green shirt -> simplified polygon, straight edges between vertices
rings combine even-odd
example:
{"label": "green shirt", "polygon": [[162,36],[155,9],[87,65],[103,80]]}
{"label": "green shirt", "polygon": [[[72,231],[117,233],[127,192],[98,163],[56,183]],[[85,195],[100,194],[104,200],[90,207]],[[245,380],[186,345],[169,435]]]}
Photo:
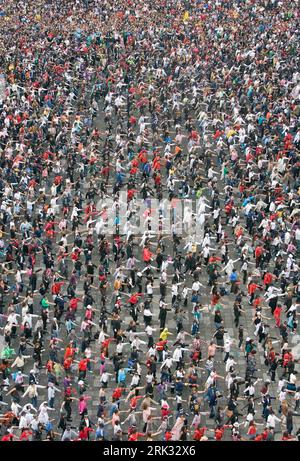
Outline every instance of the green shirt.
{"label": "green shirt", "polygon": [[49,306],[50,308],[50,305],[47,299],[45,298],[43,298],[41,302],[41,304],[42,308],[47,309]]}

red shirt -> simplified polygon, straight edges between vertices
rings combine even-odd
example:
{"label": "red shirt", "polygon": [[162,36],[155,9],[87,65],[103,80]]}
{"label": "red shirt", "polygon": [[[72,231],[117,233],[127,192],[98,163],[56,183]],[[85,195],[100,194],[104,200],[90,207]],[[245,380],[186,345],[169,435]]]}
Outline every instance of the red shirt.
{"label": "red shirt", "polygon": [[136,190],[132,189],[129,189],[127,193],[127,199],[130,200],[134,197]]}
{"label": "red shirt", "polygon": [[131,304],[136,304],[138,301],[139,296],[143,295],[141,294],[133,294],[129,299],[127,302]]}
{"label": "red shirt", "polygon": [[46,367],[48,372],[52,372],[53,370],[53,362],[50,360],[49,360],[46,365]]}
{"label": "red shirt", "polygon": [[256,307],[257,307],[262,303],[263,299],[259,297],[257,298],[253,301],[253,306]]}
{"label": "red shirt", "polygon": [[113,338],[107,338],[107,339],[103,341],[101,345],[102,345],[103,348],[108,348],[109,344],[113,341]]}
{"label": "red shirt", "polygon": [[85,315],[85,319],[88,320],[92,320],[93,316],[93,313],[92,309],[86,309]]}
{"label": "red shirt", "polygon": [[225,207],[225,212],[226,214],[230,214],[232,209],[232,204],[227,204]]}
{"label": "red shirt", "polygon": [[257,258],[262,255],[263,251],[263,247],[258,246],[257,248],[256,246],[255,253],[255,257]]}
{"label": "red shirt", "polygon": [[221,440],[223,436],[225,429],[226,428],[231,427],[227,425],[224,425],[224,426],[220,428],[216,428],[215,431],[215,439],[217,440]]}
{"label": "red shirt", "polygon": [[248,435],[252,435],[256,434],[257,430],[255,426],[253,425],[251,426],[250,426],[248,431]]}
{"label": "red shirt", "polygon": [[128,439],[128,441],[138,441],[138,438],[143,436],[146,434],[137,432],[132,434],[131,434]]}
{"label": "red shirt", "polygon": [[70,357],[73,357],[75,353],[76,349],[75,351],[75,348],[69,347],[67,347],[65,353],[64,359],[66,359]]}
{"label": "red shirt", "polygon": [[164,346],[167,344],[167,340],[163,340],[165,341],[159,341],[156,345],[156,349],[159,351],[163,351]]}
{"label": "red shirt", "polygon": [[62,286],[64,285],[64,282],[55,282],[52,287],[52,294],[58,295]]}
{"label": "red shirt", "polygon": [[211,263],[219,261],[221,261],[221,258],[215,256],[211,256],[209,259],[210,264]]}
{"label": "red shirt", "polygon": [[109,172],[109,167],[103,167],[101,171],[102,175],[107,176],[108,176]]}
{"label": "red shirt", "polygon": [[154,181],[156,185],[161,184],[161,177],[162,176],[156,175],[154,179]]}
{"label": "red shirt", "polygon": [[70,369],[70,368],[72,364],[73,360],[72,358],[68,358],[64,360],[64,364],[63,365],[66,370]]}
{"label": "red shirt", "polygon": [[143,253],[143,258],[144,262],[150,262],[151,260],[152,255],[151,251],[147,248],[144,248]]}
{"label": "red shirt", "polygon": [[71,254],[71,258],[73,261],[77,261],[79,258],[79,251],[76,251],[76,250]]}
{"label": "red shirt", "polygon": [[85,427],[80,431],[79,436],[79,438],[82,440],[87,440],[88,438],[88,436],[90,432],[94,432],[94,429],[93,429],[89,427]]}
{"label": "red shirt", "polygon": [[293,360],[293,358],[292,354],[291,354],[287,352],[286,352],[283,357],[283,365],[284,367],[288,365],[289,361]]}
{"label": "red shirt", "polygon": [[142,396],[137,396],[133,397],[130,401],[130,405],[131,409],[135,409],[137,405],[138,400],[144,397]]}
{"label": "red shirt", "polygon": [[215,440],[219,440],[218,441],[222,439],[224,433],[224,429],[222,428],[219,429],[218,427],[216,430],[215,428]]}
{"label": "red shirt", "polygon": [[169,431],[165,433],[165,440],[167,441],[171,440],[172,436],[171,431],[170,433]]}
{"label": "red shirt", "polygon": [[166,408],[162,408],[161,411],[161,415],[162,419],[165,417],[170,415],[171,413],[171,411],[170,410]]}
{"label": "red shirt", "polygon": [[274,317],[275,317],[279,318],[281,314],[282,310],[282,308],[278,306],[277,305],[274,311],[274,315],[273,313]]}
{"label": "red shirt", "polygon": [[72,298],[69,302],[69,306],[72,310],[76,310],[78,305],[78,302],[81,300],[78,298]]}
{"label": "red shirt", "polygon": [[22,440],[26,440],[27,442],[29,438],[32,433],[31,431],[25,431],[27,430],[23,431],[21,435],[19,440],[21,441]]}
{"label": "red shirt", "polygon": [[54,184],[57,185],[61,184],[61,183],[63,179],[63,177],[61,176],[56,176],[54,180]]}
{"label": "red shirt", "polygon": [[2,437],[1,441],[8,442],[8,441],[12,441],[15,436],[12,434],[6,434]]}
{"label": "red shirt", "polygon": [[270,351],[268,355],[268,358],[269,362],[273,362],[274,361],[276,356],[275,351]]}
{"label": "red shirt", "polygon": [[259,287],[259,285],[258,285],[253,282],[249,284],[248,288],[248,292],[250,295],[255,293],[255,292]]}
{"label": "red shirt", "polygon": [[116,388],[113,392],[112,397],[116,399],[120,399],[120,398],[122,394],[122,389],[120,388]]}
{"label": "red shirt", "polygon": [[214,135],[214,137],[213,135],[214,139],[216,139],[220,137],[224,132],[219,130],[217,130]]}
{"label": "red shirt", "polygon": [[272,283],[273,278],[272,274],[267,272],[264,277],[263,281],[265,285]]}
{"label": "red shirt", "polygon": [[82,359],[79,363],[78,367],[79,371],[86,371],[87,369],[87,364],[88,366],[89,359]]}
{"label": "red shirt", "polygon": [[141,163],[146,163],[147,161],[147,157],[143,151],[141,151],[138,155],[138,157]]}

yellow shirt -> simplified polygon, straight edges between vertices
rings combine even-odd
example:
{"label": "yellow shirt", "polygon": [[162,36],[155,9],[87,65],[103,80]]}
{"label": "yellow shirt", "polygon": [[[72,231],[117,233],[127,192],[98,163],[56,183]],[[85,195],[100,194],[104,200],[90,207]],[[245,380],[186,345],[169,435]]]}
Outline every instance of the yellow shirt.
{"label": "yellow shirt", "polygon": [[170,334],[170,333],[169,331],[165,331],[165,330],[161,333],[160,338],[160,339],[164,341],[167,340],[167,339]]}
{"label": "yellow shirt", "polygon": [[189,19],[189,13],[190,12],[186,11],[183,16],[183,21],[188,21]]}

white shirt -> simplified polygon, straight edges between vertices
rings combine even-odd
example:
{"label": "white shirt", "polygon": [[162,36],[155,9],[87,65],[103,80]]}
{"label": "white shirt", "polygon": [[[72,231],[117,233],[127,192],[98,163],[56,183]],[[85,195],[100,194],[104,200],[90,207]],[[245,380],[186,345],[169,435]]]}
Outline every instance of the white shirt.
{"label": "white shirt", "polygon": [[154,331],[156,330],[149,325],[145,328],[145,332],[146,332],[148,336],[152,336],[153,332]]}
{"label": "white shirt", "polygon": [[107,383],[109,378],[109,376],[107,372],[103,372],[100,379],[100,382],[105,383]]}
{"label": "white shirt", "polygon": [[231,340],[225,340],[224,345],[224,351],[226,352],[230,352],[230,350],[232,342]]}
{"label": "white shirt", "polygon": [[285,400],[286,400],[286,395],[287,395],[286,391],[281,391],[279,394],[279,401],[282,402]]}
{"label": "white shirt", "polygon": [[133,375],[131,382],[131,386],[136,385],[140,384],[139,383],[140,377],[137,375]]}
{"label": "white shirt", "polygon": [[28,428],[28,424],[27,419],[25,415],[22,415],[20,418],[19,424],[19,428],[21,429],[25,429]]}
{"label": "white shirt", "polygon": [[149,374],[149,376],[147,373],[146,377],[146,381],[148,384],[152,383],[154,377],[153,374]]}
{"label": "white shirt", "polygon": [[146,288],[147,289],[147,293],[148,295],[153,294],[153,286],[152,284],[148,284]]}
{"label": "white shirt", "polygon": [[147,356],[151,357],[152,356],[156,356],[156,349],[154,349],[153,347],[149,349],[147,353]]}
{"label": "white shirt", "polygon": [[278,422],[282,421],[280,419],[273,414],[270,414],[267,419],[267,426],[270,428],[275,428],[276,421]]}
{"label": "white shirt", "polygon": [[175,350],[173,354],[173,360],[177,362],[179,362],[182,357],[182,352],[180,348],[179,348],[175,349]]}
{"label": "white shirt", "polygon": [[170,358],[168,358],[163,362],[162,367],[165,366],[168,368],[171,368],[173,361],[173,359],[169,357]]}
{"label": "white shirt", "polygon": [[172,287],[172,295],[177,296],[178,294],[178,286],[177,284],[173,284]]}
{"label": "white shirt", "polygon": [[226,372],[228,372],[232,366],[236,363],[234,360],[229,358],[226,362],[226,366],[225,368]]}
{"label": "white shirt", "polygon": [[192,290],[197,292],[198,290],[199,292],[200,286],[201,285],[199,281],[195,281],[192,286]]}

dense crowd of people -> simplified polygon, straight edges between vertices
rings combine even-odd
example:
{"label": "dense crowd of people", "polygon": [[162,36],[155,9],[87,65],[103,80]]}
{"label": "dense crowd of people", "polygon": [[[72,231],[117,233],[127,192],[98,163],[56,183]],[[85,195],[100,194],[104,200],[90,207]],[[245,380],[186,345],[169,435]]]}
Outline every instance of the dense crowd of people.
{"label": "dense crowd of people", "polygon": [[299,262],[300,248],[300,200],[299,157],[300,139],[299,6],[297,1],[259,0],[138,0],[7,1],[0,5],[0,195],[0,345],[1,355],[0,420],[2,441],[77,441],[81,440],[248,441],[299,440],[299,391],[297,343],[300,294]]}

